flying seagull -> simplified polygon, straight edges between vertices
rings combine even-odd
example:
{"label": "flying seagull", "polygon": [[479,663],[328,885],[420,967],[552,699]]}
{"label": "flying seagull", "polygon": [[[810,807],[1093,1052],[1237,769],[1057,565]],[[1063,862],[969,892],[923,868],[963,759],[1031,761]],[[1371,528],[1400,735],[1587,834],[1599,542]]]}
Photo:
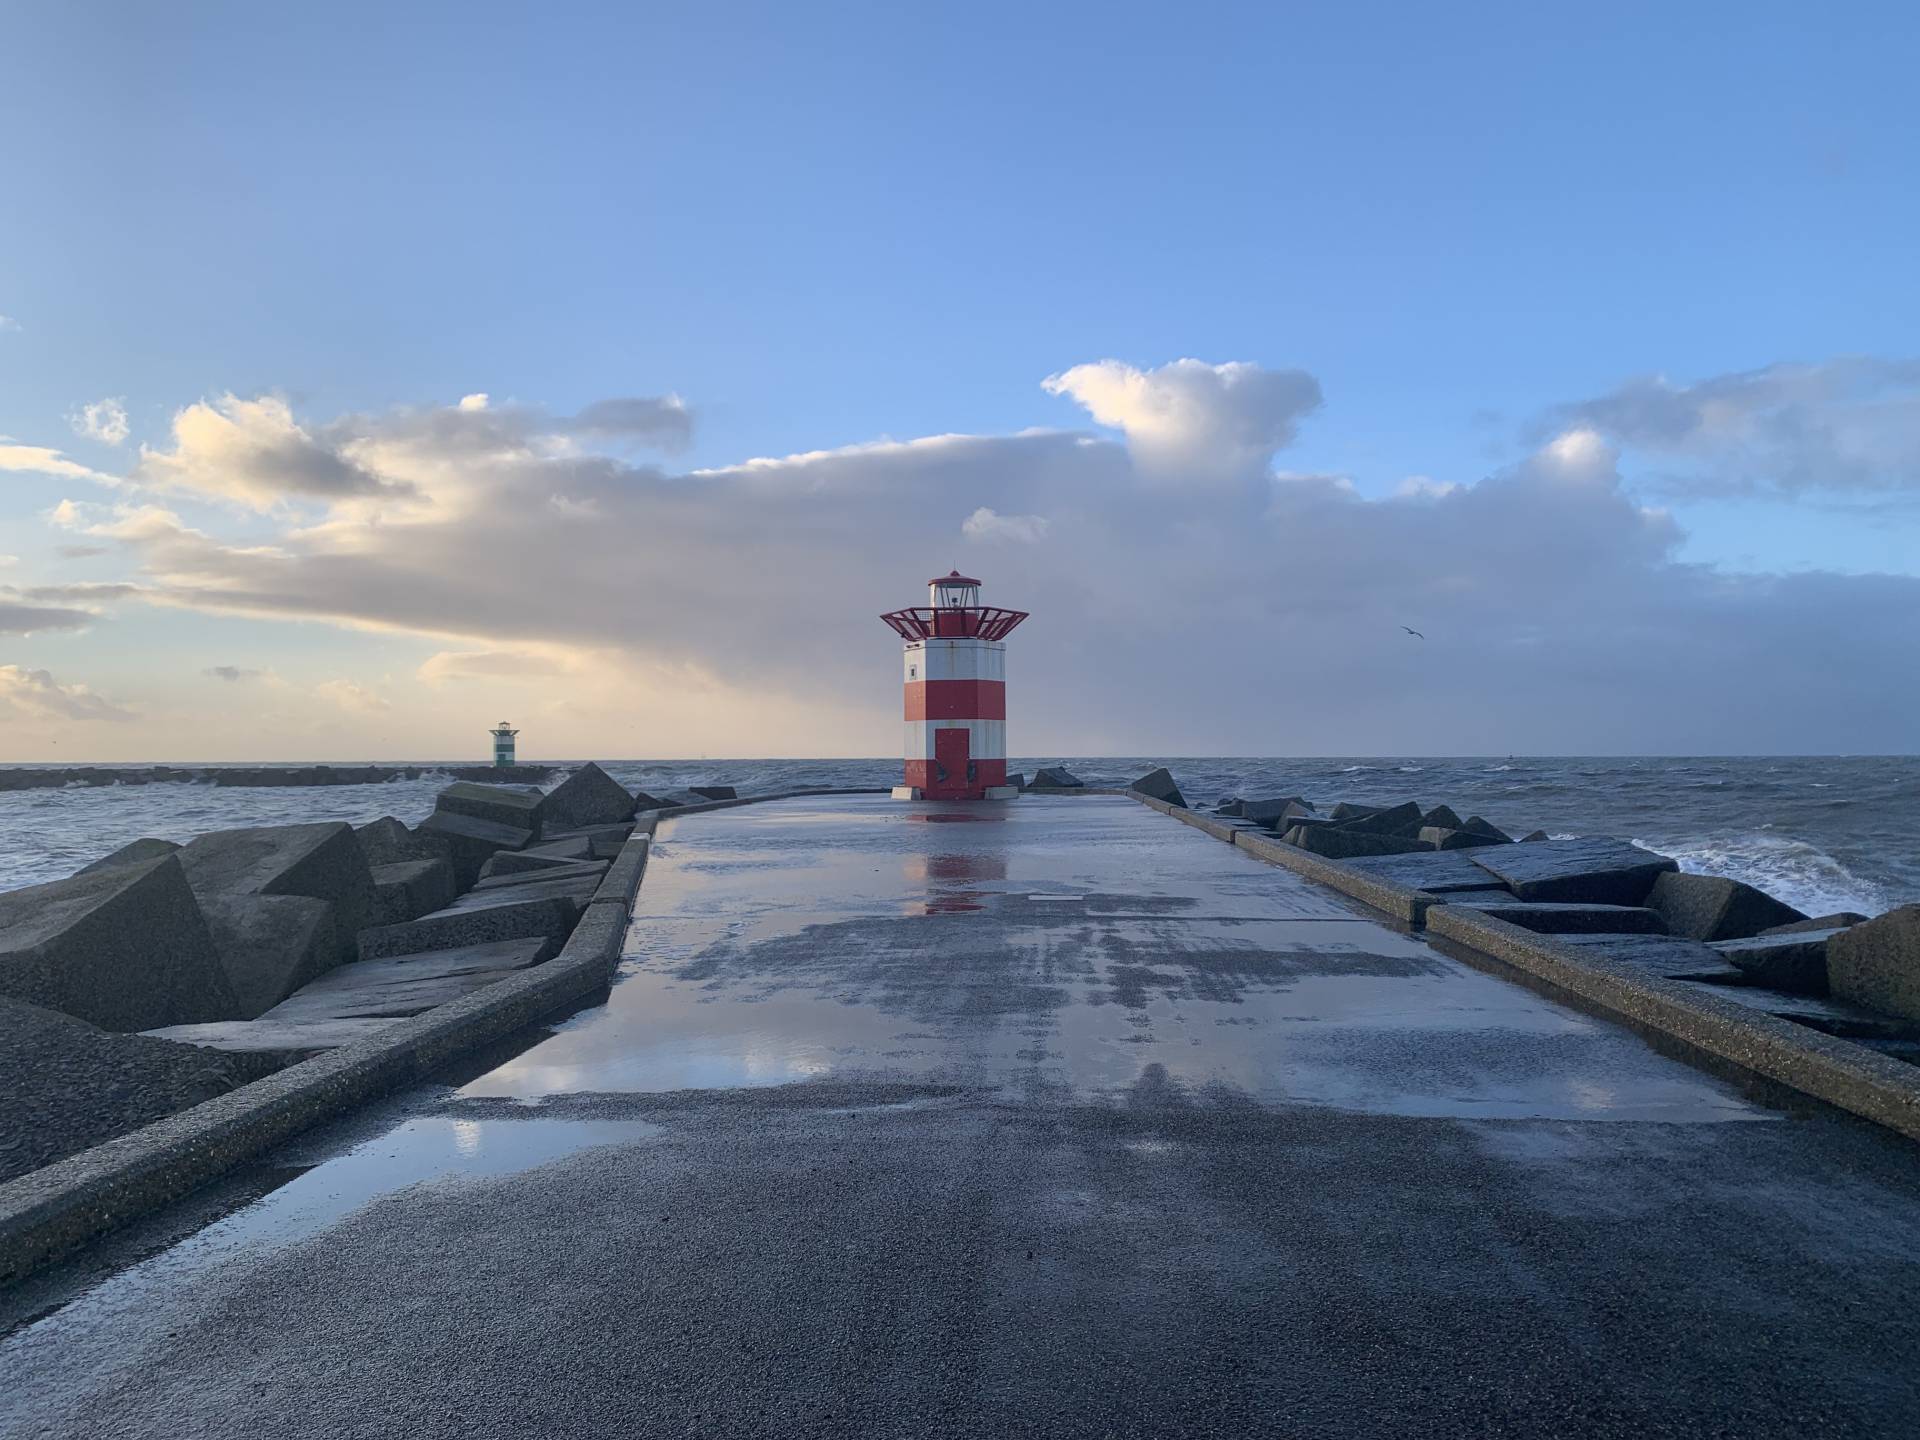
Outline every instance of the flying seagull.
{"label": "flying seagull", "polygon": [[1423,633],[1403,625],[1400,627],[1409,635],[1423,640],[1426,638]]}

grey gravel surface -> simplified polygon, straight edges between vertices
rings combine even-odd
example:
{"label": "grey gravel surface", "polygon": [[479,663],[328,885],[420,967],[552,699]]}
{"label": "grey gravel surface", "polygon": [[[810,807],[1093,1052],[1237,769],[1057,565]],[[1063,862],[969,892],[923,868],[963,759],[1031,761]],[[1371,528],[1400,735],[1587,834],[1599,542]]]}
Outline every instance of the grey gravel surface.
{"label": "grey gravel surface", "polygon": [[209,1224],[157,1220],[119,1254],[78,1261],[13,1299],[18,1327],[0,1346],[0,1433],[49,1436],[1206,1435],[1912,1435],[1920,1273],[1920,1150],[1870,1125],[1697,1065],[1625,1028],[1371,922],[1345,902],[1127,800],[1027,797],[1003,809],[803,800],[664,822],[613,995],[527,1050],[290,1147],[260,1176],[286,1182]]}

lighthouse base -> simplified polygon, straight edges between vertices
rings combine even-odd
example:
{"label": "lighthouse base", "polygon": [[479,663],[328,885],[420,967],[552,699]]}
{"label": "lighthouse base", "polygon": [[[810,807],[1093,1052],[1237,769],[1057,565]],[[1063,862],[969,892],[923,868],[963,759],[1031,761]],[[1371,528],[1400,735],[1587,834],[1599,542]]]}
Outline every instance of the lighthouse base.
{"label": "lighthouse base", "polygon": [[895,786],[890,793],[890,798],[894,800],[902,800],[915,801],[923,798],[923,792],[919,787],[909,786]]}

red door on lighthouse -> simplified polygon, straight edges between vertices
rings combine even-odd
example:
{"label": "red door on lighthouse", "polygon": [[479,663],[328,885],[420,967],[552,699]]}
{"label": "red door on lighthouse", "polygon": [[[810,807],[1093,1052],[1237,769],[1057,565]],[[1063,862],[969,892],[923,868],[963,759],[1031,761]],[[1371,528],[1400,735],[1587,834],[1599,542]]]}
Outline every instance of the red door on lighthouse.
{"label": "red door on lighthouse", "polygon": [[934,735],[935,749],[935,766],[932,785],[927,792],[929,799],[967,798],[973,791],[969,772],[970,736],[967,729],[949,728],[937,730]]}

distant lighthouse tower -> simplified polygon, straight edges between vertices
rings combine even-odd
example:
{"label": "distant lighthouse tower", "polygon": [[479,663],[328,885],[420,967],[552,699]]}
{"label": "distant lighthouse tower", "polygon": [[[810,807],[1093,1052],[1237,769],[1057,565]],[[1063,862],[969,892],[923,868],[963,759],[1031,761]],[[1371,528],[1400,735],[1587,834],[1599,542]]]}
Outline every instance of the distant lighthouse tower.
{"label": "distant lighthouse tower", "polygon": [[503,721],[491,732],[494,748],[494,765],[498,768],[512,768],[516,765],[515,750],[515,739],[519,732],[510,726],[508,722]]}
{"label": "distant lighthouse tower", "polygon": [[929,581],[930,605],[893,611],[880,617],[904,639],[905,786],[895,792],[897,797],[952,800],[1009,799],[1015,792],[1006,786],[1005,701],[1005,637],[1028,617],[1026,612],[980,606],[980,582],[956,572]]}

